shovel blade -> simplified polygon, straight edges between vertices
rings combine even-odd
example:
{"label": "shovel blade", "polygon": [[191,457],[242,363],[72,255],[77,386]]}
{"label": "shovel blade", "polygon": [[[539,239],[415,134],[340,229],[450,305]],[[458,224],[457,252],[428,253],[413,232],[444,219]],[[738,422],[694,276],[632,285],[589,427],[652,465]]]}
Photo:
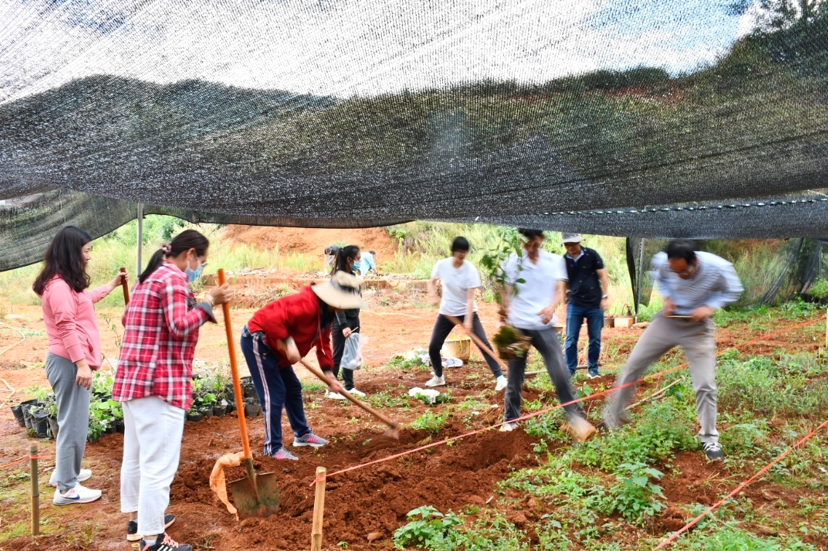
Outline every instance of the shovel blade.
{"label": "shovel blade", "polygon": [[252,478],[248,477],[227,483],[240,519],[255,517],[266,518],[276,513],[279,508],[279,493],[276,473],[261,473]]}

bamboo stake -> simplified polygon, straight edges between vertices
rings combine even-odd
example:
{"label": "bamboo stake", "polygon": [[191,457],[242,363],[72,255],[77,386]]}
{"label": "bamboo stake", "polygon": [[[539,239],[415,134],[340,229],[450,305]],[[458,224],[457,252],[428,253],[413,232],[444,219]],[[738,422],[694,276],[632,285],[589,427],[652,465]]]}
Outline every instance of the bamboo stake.
{"label": "bamboo stake", "polygon": [[39,535],[40,516],[39,511],[40,508],[39,503],[38,465],[38,449],[37,444],[32,444],[30,448],[30,469],[31,491],[31,532],[33,536]]}
{"label": "bamboo stake", "polygon": [[312,528],[311,551],[321,551],[322,547],[324,507],[326,479],[326,467],[317,467],[316,472],[316,486]]}

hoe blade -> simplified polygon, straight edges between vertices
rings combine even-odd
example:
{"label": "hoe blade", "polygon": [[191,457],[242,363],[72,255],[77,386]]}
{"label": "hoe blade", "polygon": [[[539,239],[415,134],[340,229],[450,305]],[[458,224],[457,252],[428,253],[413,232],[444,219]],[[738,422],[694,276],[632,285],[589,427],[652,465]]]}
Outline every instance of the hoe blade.
{"label": "hoe blade", "polygon": [[266,518],[276,513],[279,508],[279,492],[277,484],[277,478],[275,473],[264,473],[230,482],[228,486],[240,519],[252,517]]}

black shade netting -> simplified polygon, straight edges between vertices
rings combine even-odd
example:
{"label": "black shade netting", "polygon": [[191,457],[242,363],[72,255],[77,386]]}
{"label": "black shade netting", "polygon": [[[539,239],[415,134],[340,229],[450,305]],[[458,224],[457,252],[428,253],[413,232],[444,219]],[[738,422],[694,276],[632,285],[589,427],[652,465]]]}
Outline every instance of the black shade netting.
{"label": "black shade netting", "polygon": [[0,270],[27,262],[36,242],[70,219],[97,234],[122,224],[141,202],[146,210],[208,221],[336,227],[390,224],[411,219],[483,222],[623,236],[720,238],[819,237],[828,235],[824,189],[828,154],[828,9],[825,2],[806,2],[807,11],[785,9],[791,2],[628,1],[418,2],[258,1],[6,1],[0,4],[0,201]]}

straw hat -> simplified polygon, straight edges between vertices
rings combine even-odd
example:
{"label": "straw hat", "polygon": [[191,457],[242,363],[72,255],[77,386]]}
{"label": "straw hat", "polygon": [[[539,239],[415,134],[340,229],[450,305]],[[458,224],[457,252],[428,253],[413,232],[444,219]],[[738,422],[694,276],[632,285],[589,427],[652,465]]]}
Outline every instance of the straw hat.
{"label": "straw hat", "polygon": [[367,309],[368,305],[360,296],[360,286],[359,281],[356,276],[342,271],[337,271],[326,283],[315,285],[311,287],[315,294],[324,302],[332,307],[342,309]]}

